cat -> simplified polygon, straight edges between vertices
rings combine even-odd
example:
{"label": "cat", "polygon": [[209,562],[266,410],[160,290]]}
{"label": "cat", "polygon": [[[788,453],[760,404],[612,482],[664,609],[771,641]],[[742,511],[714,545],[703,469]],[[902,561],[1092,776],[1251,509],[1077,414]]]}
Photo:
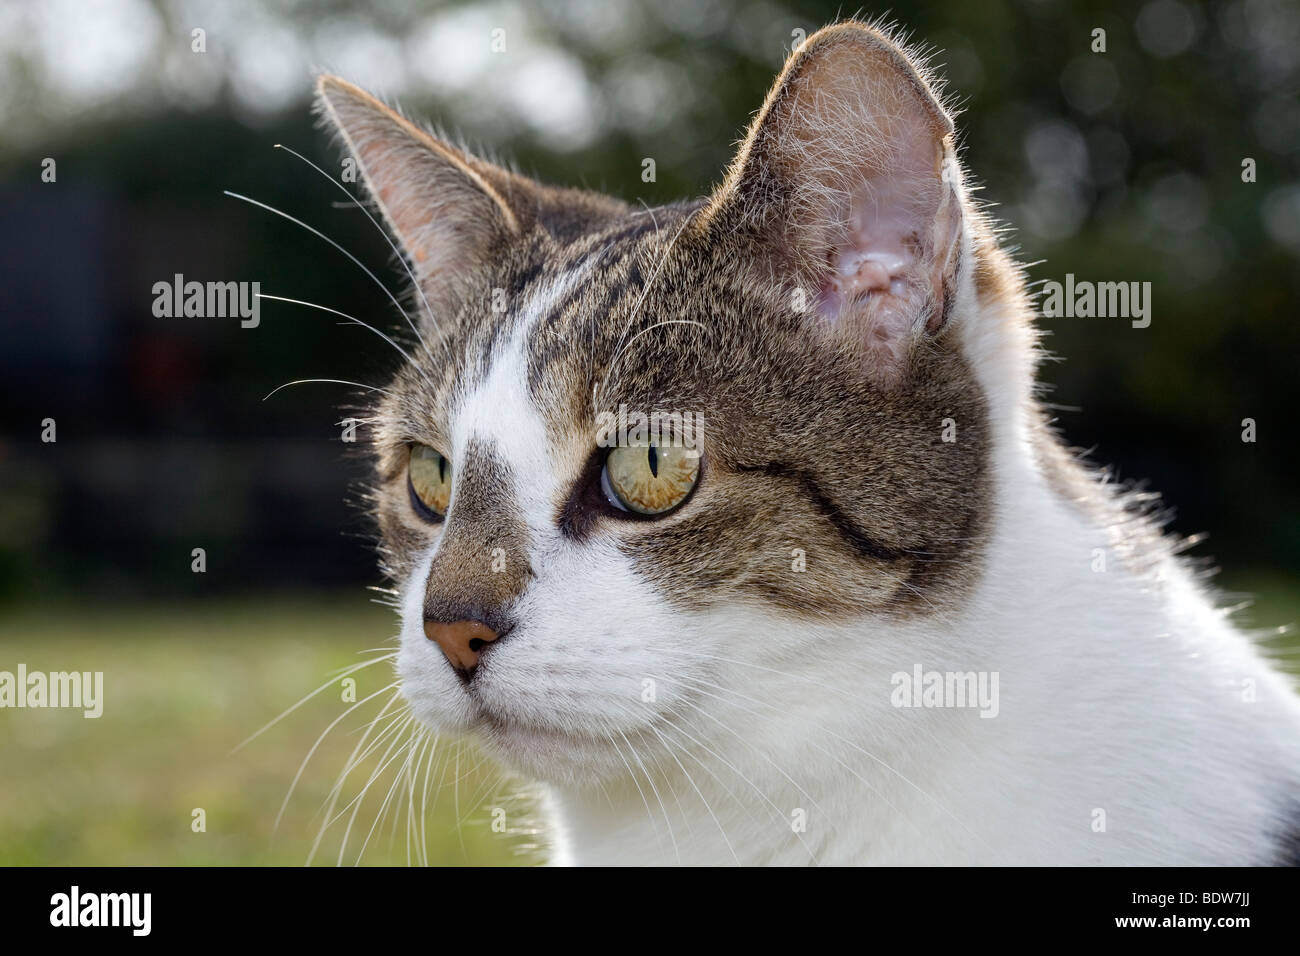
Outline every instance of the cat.
{"label": "cat", "polygon": [[545,786],[554,864],[1274,864],[1296,861],[1300,831],[1300,704],[1289,681],[1226,619],[1152,519],[1074,457],[1050,427],[1036,393],[1037,334],[1024,276],[969,193],[951,117],[923,60],[884,28],[850,19],[819,31],[793,50],[718,187],[705,199],[647,209],[583,190],[544,186],[423,130],[357,87],[327,74],[318,80],[318,110],[354,159],[412,274],[418,340],[373,410],[374,495],[382,564],[401,600],[399,680],[413,714],[438,731],[472,736],[497,761]]}

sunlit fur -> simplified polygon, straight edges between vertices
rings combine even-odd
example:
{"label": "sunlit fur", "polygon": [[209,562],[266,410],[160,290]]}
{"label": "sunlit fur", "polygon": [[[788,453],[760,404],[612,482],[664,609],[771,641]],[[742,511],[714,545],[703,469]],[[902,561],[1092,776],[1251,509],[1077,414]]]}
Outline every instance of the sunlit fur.
{"label": "sunlit fur", "polygon": [[[401,596],[401,690],[418,720],[447,734],[469,734],[506,765],[548,785],[556,863],[1168,864],[1277,862],[1294,846],[1300,788],[1300,706],[1290,686],[1214,606],[1155,526],[1075,461],[1048,431],[1035,392],[1036,339],[1023,279],[968,194],[947,118],[924,69],[880,29],[850,21],[813,35],[791,58],[723,183],[708,201],[650,210],[534,184],[435,140],[343,81],[322,79],[322,107],[358,152],[370,191],[420,275],[419,342],[374,411],[375,510],[383,535],[382,558]],[[621,520],[579,493],[589,474],[596,413],[623,402],[696,411],[707,421],[700,485],[682,507],[657,520]],[[895,302],[871,284],[794,308],[793,291],[826,287],[826,267],[871,237],[856,208],[897,193],[909,233]],[[973,709],[894,707],[891,675],[924,670],[998,673],[1000,698],[992,720]],[[465,684],[422,630],[426,616],[473,614],[511,627]],[[406,498],[405,454],[417,442],[448,455],[456,474],[445,524],[422,521]]]}

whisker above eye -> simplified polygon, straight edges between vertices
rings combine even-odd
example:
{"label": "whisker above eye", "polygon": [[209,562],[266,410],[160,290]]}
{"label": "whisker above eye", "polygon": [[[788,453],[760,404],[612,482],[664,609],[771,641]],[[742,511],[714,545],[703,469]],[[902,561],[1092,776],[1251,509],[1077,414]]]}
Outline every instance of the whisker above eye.
{"label": "whisker above eye", "polygon": [[323,383],[347,385],[373,392],[379,392],[385,394],[391,394],[390,390],[376,386],[371,386],[346,380],[318,378],[309,378],[290,381],[279,386],[264,397],[263,401],[267,400],[283,389],[291,386],[310,383]]}
{"label": "whisker above eye", "polygon": [[[361,201],[333,176],[321,167],[291,148],[280,144],[275,144],[274,148],[283,150],[305,163],[336,186],[348,197],[349,201],[359,209],[383,236],[398,258],[410,279],[434,330],[438,335],[444,352],[451,356],[443,333],[421,286],[411,269],[406,258],[388,233],[375,219]],[[407,320],[421,345],[432,359],[431,352],[416,328],[407,315]]]}
{"label": "whisker above eye", "polygon": [[[335,309],[307,301],[280,296],[258,293],[257,298],[299,305],[336,315],[349,320],[349,324],[355,324],[370,331],[381,338],[395,349],[412,365],[416,365],[410,354],[397,342],[391,337],[379,329],[351,315]],[[432,388],[433,384],[424,371],[416,366],[425,383]]]}
{"label": "whisker above eye", "polygon": [[431,360],[432,355],[407,311],[382,280],[354,254],[316,228],[291,215],[260,201],[229,190],[222,190],[225,195],[243,201],[281,217],[301,227],[326,242],[344,255],[362,270],[384,293],[401,314],[423,345]]}
{"label": "whisker above eye", "polygon": [[[593,388],[592,402],[594,410],[608,385],[610,377],[618,358],[623,353],[623,343],[629,330],[632,326],[648,293],[663,270],[676,243],[693,219],[688,215],[665,249],[657,267],[643,288],[616,345],[615,353],[598,392]],[[655,225],[657,234],[658,228],[656,220]]]}

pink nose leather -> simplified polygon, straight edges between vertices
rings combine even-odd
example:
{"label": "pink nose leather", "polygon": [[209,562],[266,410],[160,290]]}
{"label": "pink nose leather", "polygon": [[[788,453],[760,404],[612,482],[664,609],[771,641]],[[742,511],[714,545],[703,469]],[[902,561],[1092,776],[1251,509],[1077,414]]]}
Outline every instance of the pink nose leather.
{"label": "pink nose leather", "polygon": [[426,637],[437,644],[453,668],[464,673],[470,672],[477,666],[483,647],[497,639],[498,634],[486,625],[477,621],[465,620],[448,623],[425,620],[424,627]]}

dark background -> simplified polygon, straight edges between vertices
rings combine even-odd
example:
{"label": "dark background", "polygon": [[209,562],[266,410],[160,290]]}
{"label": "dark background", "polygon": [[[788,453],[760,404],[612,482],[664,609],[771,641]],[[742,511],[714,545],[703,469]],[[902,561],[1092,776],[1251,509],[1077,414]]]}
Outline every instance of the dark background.
{"label": "dark background", "polygon": [[[846,9],[836,3],[229,3],[206,5],[118,0],[101,4],[13,3],[0,16],[0,602],[37,603],[66,594],[99,601],[336,588],[376,582],[365,516],[346,502],[363,467],[339,436],[350,388],[314,383],[263,396],[289,379],[319,377],[382,384],[395,355],[366,331],[302,307],[263,301],[260,328],[241,330],[237,319],[154,318],[152,284],[172,279],[260,281],[264,293],[312,301],[394,329],[400,320],[381,292],[334,248],[282,219],[222,195],[226,188],[272,204],[326,232],[400,292],[403,279],[384,240],[330,183],[273,144],[286,143],[337,175],[341,157],[309,114],[312,70],[334,70],[553,182],[597,187],[649,205],[710,190],[799,28],[809,33]],[[1173,530],[1210,536],[1195,552],[1243,574],[1291,578],[1300,563],[1300,517],[1291,470],[1300,277],[1300,8],[1291,3],[953,1],[893,7],[915,41],[939,48],[934,59],[960,109],[965,161],[1036,280],[1152,281],[1152,326],[1139,330],[1118,318],[1046,319],[1047,346],[1063,359],[1044,368],[1065,434],[1127,480],[1148,480],[1174,509]],[[207,549],[207,574],[190,573],[193,547]],[[40,442],[42,419],[57,420],[57,443]],[[1258,422],[1258,443],[1240,441],[1245,417]],[[207,53],[191,52],[192,28],[205,28]],[[57,182],[40,181],[43,158],[57,160]],[[1257,160],[1258,182],[1242,183],[1244,157]],[[491,30],[505,29],[506,52],[490,53]],[[656,160],[657,182],[641,182],[643,158]],[[1106,29],[1107,52],[1090,52],[1096,27]]]}

